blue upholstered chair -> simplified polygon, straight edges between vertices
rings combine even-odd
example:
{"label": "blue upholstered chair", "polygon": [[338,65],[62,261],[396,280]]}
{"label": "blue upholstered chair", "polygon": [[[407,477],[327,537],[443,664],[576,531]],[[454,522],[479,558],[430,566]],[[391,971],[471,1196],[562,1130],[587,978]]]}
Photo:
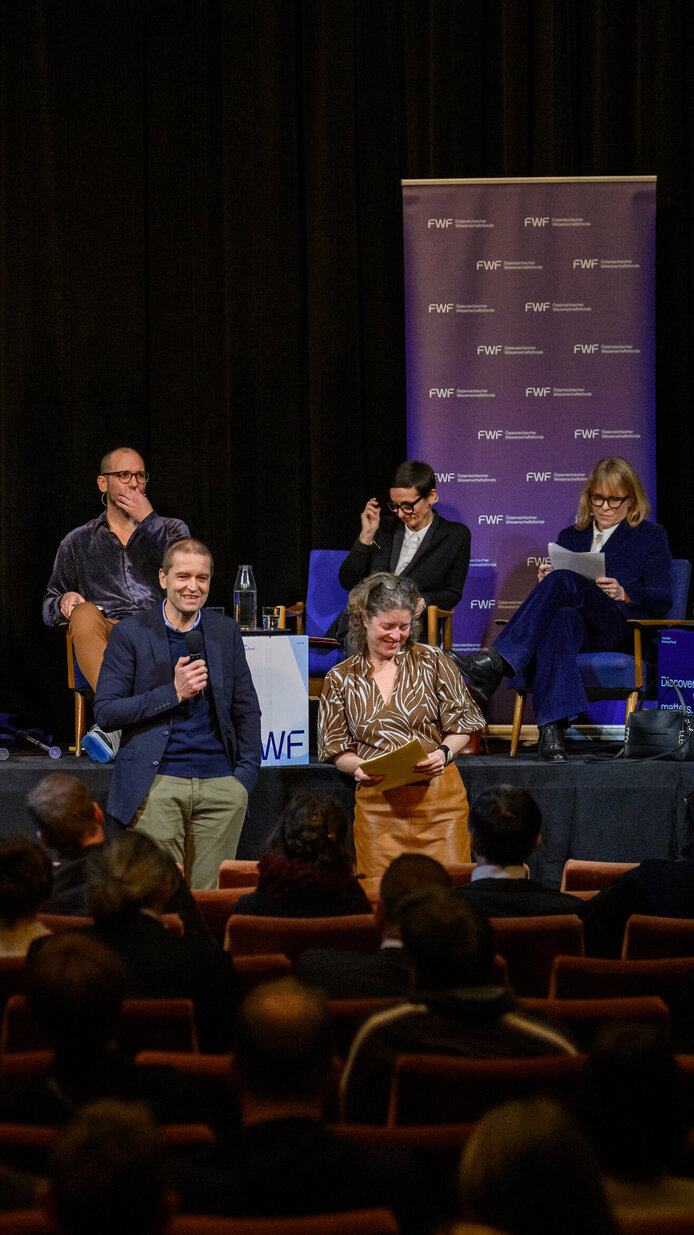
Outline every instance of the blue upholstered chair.
{"label": "blue upholstered chair", "polygon": [[[622,699],[626,701],[625,722],[644,696],[651,679],[656,676],[657,666],[642,659],[642,630],[654,632],[658,629],[682,625],[685,619],[691,574],[691,563],[685,559],[672,559],[673,605],[664,619],[634,619],[632,623],[634,631],[634,655],[617,652],[591,652],[578,654],[577,660],[588,700],[595,701]],[[517,690],[516,694],[511,741],[510,755],[515,757],[520,736],[527,690]]]}

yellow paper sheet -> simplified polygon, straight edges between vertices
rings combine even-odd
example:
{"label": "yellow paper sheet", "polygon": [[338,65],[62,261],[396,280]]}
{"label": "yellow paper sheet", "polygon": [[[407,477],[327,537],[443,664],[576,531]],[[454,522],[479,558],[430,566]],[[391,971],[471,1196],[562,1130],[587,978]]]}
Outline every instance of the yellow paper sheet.
{"label": "yellow paper sheet", "polygon": [[383,775],[384,779],[375,787],[381,792],[408,784],[431,779],[428,774],[420,772],[413,772],[413,766],[425,758],[427,754],[416,737],[405,745],[387,754],[377,756],[364,762],[359,766],[369,775]]}

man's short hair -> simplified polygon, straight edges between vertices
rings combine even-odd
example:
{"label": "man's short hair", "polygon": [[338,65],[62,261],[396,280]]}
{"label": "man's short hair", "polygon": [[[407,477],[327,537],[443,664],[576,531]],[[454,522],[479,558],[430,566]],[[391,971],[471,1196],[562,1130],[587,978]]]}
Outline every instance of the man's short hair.
{"label": "man's short hair", "polygon": [[85,842],[94,832],[97,826],[92,795],[86,785],[76,777],[58,772],[54,772],[42,778],[27,795],[27,806],[40,831],[44,842],[64,857],[72,858],[80,855]]}
{"label": "man's short hair", "polygon": [[48,897],[53,883],[51,863],[45,851],[37,844],[33,843],[22,835],[0,839],[0,922],[11,925],[25,918],[33,917],[41,903]]}
{"label": "man's short hair", "polygon": [[102,475],[111,470],[113,455],[117,453],[126,451],[137,455],[142,459],[143,457],[138,449],[130,446],[116,446],[108,451],[102,458],[100,465],[100,470],[99,474]]}
{"label": "man's short hair", "polygon": [[495,950],[493,933],[488,918],[476,906],[464,901],[454,899],[450,893],[438,887],[431,887],[413,894],[402,903],[400,910],[401,937],[409,960],[415,971],[415,984],[418,989],[430,990],[491,984]]}
{"label": "man's short hair", "polygon": [[62,932],[46,937],[32,951],[28,961],[25,987],[28,1005],[32,1014],[57,1052],[84,1056],[105,1049],[114,1036],[126,987],[126,971],[122,961],[113,951],[97,940],[82,932]]}
{"label": "man's short hair", "polygon": [[164,1147],[150,1111],[143,1105],[110,1098],[87,1104],[58,1135],[50,1156],[49,1172],[52,1209],[61,1231],[68,1235],[92,1235],[96,1230],[102,1235],[158,1235],[167,1225],[167,1173]]}
{"label": "man's short hair", "polygon": [[326,996],[319,990],[306,986],[292,977],[259,984],[242,1003],[237,1020],[235,1041],[236,1061],[242,1082],[256,1096],[276,1101],[311,1100],[323,1092],[332,1063],[332,1040],[329,1007]]}
{"label": "man's short hair", "polygon": [[471,805],[468,825],[475,852],[497,866],[521,865],[535,848],[541,830],[542,816],[540,809],[531,794],[525,790],[509,784],[504,784],[484,790],[474,798]]}
{"label": "man's short hair", "polygon": [[195,554],[205,556],[209,559],[210,567],[210,575],[213,574],[214,567],[212,555],[207,546],[197,539],[186,537],[174,542],[167,547],[164,554],[161,565],[161,569],[164,575],[167,575],[173,564],[173,557],[176,552]]}
{"label": "man's short hair", "polygon": [[400,906],[411,894],[426,887],[435,886],[450,888],[452,883],[449,873],[438,861],[424,854],[404,853],[395,858],[390,864],[381,879],[379,897],[384,919],[388,927],[397,925]]}

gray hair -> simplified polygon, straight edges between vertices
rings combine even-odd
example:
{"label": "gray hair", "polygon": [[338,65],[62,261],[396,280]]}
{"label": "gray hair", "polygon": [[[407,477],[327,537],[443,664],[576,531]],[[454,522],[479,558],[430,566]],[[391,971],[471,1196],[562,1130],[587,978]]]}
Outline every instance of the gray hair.
{"label": "gray hair", "polygon": [[96,919],[111,919],[136,913],[156,903],[171,872],[171,858],[147,834],[125,830],[105,844],[103,851],[91,862],[88,876],[87,903],[89,913]]}
{"label": "gray hair", "polygon": [[363,654],[367,648],[367,639],[364,620],[369,620],[379,613],[402,609],[410,612],[411,622],[410,633],[403,646],[408,649],[419,639],[421,624],[414,614],[421,598],[417,586],[411,579],[386,572],[378,572],[369,576],[354,587],[349,594],[347,609],[349,623],[347,636],[350,646],[357,652]]}

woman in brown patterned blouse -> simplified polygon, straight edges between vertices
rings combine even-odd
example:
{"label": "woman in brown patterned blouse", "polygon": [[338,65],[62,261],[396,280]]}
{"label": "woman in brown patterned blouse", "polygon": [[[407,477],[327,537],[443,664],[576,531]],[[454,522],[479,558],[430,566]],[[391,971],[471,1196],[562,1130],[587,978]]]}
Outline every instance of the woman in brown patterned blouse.
{"label": "woman in brown patterned blouse", "polygon": [[[358,873],[364,875],[367,895],[377,897],[381,876],[394,857],[404,851],[423,852],[445,864],[470,861],[467,796],[454,760],[468,742],[470,733],[484,728],[484,719],[471,697],[459,672],[439,648],[418,643],[420,595],[415,583],[406,578],[379,571],[352,589],[348,604],[351,643],[358,653],[330,670],[320,700],[318,732],[319,759],[332,762],[357,782],[354,829]],[[365,760],[400,748],[417,736],[427,756],[412,769],[430,779],[382,792],[378,788],[381,777],[370,777],[361,767]]]}

